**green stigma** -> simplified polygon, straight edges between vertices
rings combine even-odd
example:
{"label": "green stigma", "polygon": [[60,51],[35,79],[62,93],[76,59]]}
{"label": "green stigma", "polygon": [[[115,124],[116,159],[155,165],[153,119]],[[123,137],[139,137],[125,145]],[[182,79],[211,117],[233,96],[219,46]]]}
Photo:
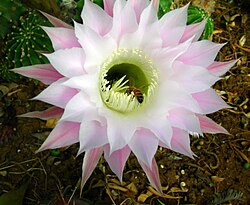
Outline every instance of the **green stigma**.
{"label": "green stigma", "polygon": [[108,108],[118,112],[124,113],[128,113],[132,112],[137,111],[148,105],[151,100],[156,90],[158,83],[158,73],[151,59],[142,51],[138,49],[129,50],[127,49],[119,49],[114,51],[110,57],[102,64],[101,69],[99,82],[99,89],[102,100]]}

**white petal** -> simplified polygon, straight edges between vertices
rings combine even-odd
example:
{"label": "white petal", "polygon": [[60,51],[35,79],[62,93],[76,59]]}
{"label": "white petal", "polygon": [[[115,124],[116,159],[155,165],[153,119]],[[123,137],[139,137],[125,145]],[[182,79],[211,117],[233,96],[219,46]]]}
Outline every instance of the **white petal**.
{"label": "white petal", "polygon": [[108,145],[107,144],[104,148],[104,155],[105,159],[108,163],[111,169],[116,175],[119,179],[121,182],[122,180],[122,176],[124,168],[124,167],[129,156],[131,151],[128,146],[126,146],[123,148],[115,151],[110,154],[110,150]]}
{"label": "white petal", "polygon": [[45,84],[50,84],[54,82],[63,77],[60,73],[59,73],[49,64],[36,64],[38,65],[27,66],[14,69],[10,70],[16,73],[18,73],[27,77],[33,78],[38,80],[44,83]]}
{"label": "white petal", "polygon": [[58,122],[58,123],[54,129],[52,131],[48,137],[42,145],[37,152],[39,152],[48,149],[53,149],[57,148],[64,147],[71,145],[79,141],[79,131],[80,125],[79,123],[67,122]]}
{"label": "white petal", "polygon": [[152,161],[158,147],[158,140],[152,132],[147,129],[143,128],[139,129],[134,133],[134,135],[128,145],[134,154],[136,155],[137,159],[141,161],[145,164],[152,169]]}
{"label": "white petal", "polygon": [[223,108],[231,108],[230,106],[226,104],[216,92],[212,89],[210,89],[197,93],[192,94],[193,98],[196,100],[200,107],[202,111],[203,112],[198,112],[196,113],[207,114],[212,113],[219,110]]}
{"label": "white petal", "polygon": [[179,8],[165,14],[159,21],[159,28],[161,36],[163,40],[163,47],[178,45],[179,42],[183,34],[186,27],[187,13],[188,5],[184,6],[186,7]]}
{"label": "white petal", "polygon": [[89,97],[90,101],[94,103],[99,106],[102,105],[102,101],[100,95],[99,89],[98,86],[99,77],[97,74],[93,74],[89,75],[88,74],[80,76],[74,77],[73,77],[66,81],[63,85],[73,88],[81,90],[85,92]]}
{"label": "white petal", "polygon": [[85,55],[83,49],[79,48],[72,48],[70,49],[58,50],[51,54],[45,54],[45,55],[49,60],[52,65],[58,72],[67,77],[71,77],[81,75],[85,73],[84,68]]}
{"label": "white petal", "polygon": [[148,179],[149,179],[151,185],[161,194],[163,194],[162,191],[158,169],[158,167],[154,158],[153,157],[152,164],[149,166],[144,163],[144,162],[139,160],[139,162],[141,166],[146,174]]}
{"label": "white petal", "polygon": [[62,115],[64,111],[65,110],[57,107],[51,107],[46,110],[42,111],[36,111],[27,113],[20,115],[16,116],[19,117],[36,118],[42,119],[43,120],[47,120],[53,118],[60,118]]}
{"label": "white petal", "polygon": [[104,5],[104,9],[107,13],[108,15],[113,16],[113,9],[115,1],[116,0],[103,0]]}
{"label": "white petal", "polygon": [[76,37],[73,29],[64,28],[54,27],[48,27],[42,26],[42,29],[46,32],[50,39],[52,43],[54,50],[65,49],[65,48],[80,47],[80,43],[79,45],[78,40]]}
{"label": "white petal", "polygon": [[223,62],[215,62],[208,66],[208,68],[207,68],[209,71],[210,72],[214,75],[219,76],[223,75],[238,61],[236,60],[231,60],[233,61]]}
{"label": "white petal", "polygon": [[188,132],[185,131],[177,128],[173,128],[173,135],[171,143],[171,149],[174,151],[178,152],[187,156],[191,158],[193,158],[193,152],[191,151],[190,144],[190,140]]}
{"label": "white petal", "polygon": [[196,115],[198,118],[199,119],[202,132],[206,133],[217,134],[215,133],[220,133],[229,134],[227,130],[213,121],[213,120],[203,115],[196,114]]}
{"label": "white petal", "polygon": [[99,71],[100,67],[100,66],[107,58],[117,47],[116,42],[112,38],[107,36],[103,37],[101,36],[93,30],[85,25],[79,24],[75,22],[75,31],[76,35],[79,40],[79,42],[84,49],[86,57],[86,60],[84,66],[85,70],[89,73],[95,73]]}
{"label": "white petal", "polygon": [[77,90],[67,87],[61,84],[66,80],[64,79],[59,79],[59,80],[53,83],[47,88],[43,91],[37,96],[32,99],[35,100],[40,100],[45,102],[56,106],[61,108],[65,108],[66,105],[72,97],[76,94],[77,94]]}
{"label": "white petal", "polygon": [[100,147],[108,143],[106,127],[106,125],[103,125],[99,122],[95,120],[91,120],[93,121],[85,121],[82,123],[81,124],[80,131],[80,135],[79,139],[80,143],[80,147],[78,153],[79,154],[83,152],[84,151],[95,148]]}
{"label": "white petal", "polygon": [[111,28],[112,24],[112,18],[99,6],[88,0],[85,0],[83,9],[81,13],[81,16],[83,20],[83,23],[94,30],[96,32],[102,36],[103,36],[108,33]]}
{"label": "white petal", "polygon": [[190,65],[185,65],[181,62],[179,61],[175,61],[174,65],[173,63],[174,74],[171,79],[177,82],[178,82],[180,86],[184,88],[188,93],[192,93],[199,92],[206,90],[212,86],[215,82],[219,80],[219,77],[217,77],[211,74],[207,69],[200,66]]}
{"label": "white petal", "polygon": [[81,122],[93,120],[97,120],[98,118],[97,109],[94,104],[91,103],[88,96],[83,92],[80,92],[74,96],[67,104],[63,115],[61,119],[62,120],[77,122]]}
{"label": "white petal", "polygon": [[86,182],[91,175],[97,165],[98,162],[103,152],[103,148],[101,147],[97,148],[96,148],[86,151],[83,159],[82,170],[82,175],[81,190],[82,190]]}
{"label": "white petal", "polygon": [[111,32],[110,30],[110,35],[119,43],[122,36],[127,33],[131,33],[137,30],[138,26],[135,13],[132,7],[128,2],[125,4],[126,1],[122,0],[117,0],[115,3],[114,7],[113,20],[113,26]]}
{"label": "white petal", "polygon": [[185,53],[178,58],[178,60],[182,61],[185,64],[196,65],[204,67],[206,67],[213,63],[215,58],[219,51],[225,44],[220,44],[214,43],[208,40],[201,40],[203,41],[194,42]]}
{"label": "white petal", "polygon": [[198,23],[194,24],[193,24],[186,26],[185,30],[180,40],[180,43],[186,41],[186,40],[192,38],[193,36],[193,41],[198,41],[198,40],[200,37],[205,27],[207,21],[206,19]]}
{"label": "white petal", "polygon": [[199,120],[194,113],[186,109],[182,108],[174,108],[176,109],[172,109],[169,113],[169,115],[168,117],[170,121],[172,126],[175,127],[183,129],[187,131],[195,132],[201,134],[202,134],[201,127],[200,129],[200,124]]}

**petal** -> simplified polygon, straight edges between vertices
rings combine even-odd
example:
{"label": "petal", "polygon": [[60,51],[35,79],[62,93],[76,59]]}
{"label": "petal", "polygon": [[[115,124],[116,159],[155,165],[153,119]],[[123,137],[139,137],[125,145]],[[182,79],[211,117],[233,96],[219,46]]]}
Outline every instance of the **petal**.
{"label": "petal", "polygon": [[190,144],[190,140],[188,132],[185,131],[177,128],[173,128],[173,134],[171,144],[171,150],[175,151],[176,152],[180,153],[187,156],[191,158],[193,158],[193,152],[191,151]]}
{"label": "petal", "polygon": [[223,62],[215,62],[210,65],[209,65],[207,69],[214,75],[219,76],[223,75],[238,61],[236,60],[231,60],[233,61]]}
{"label": "petal", "polygon": [[214,43],[208,40],[203,40],[201,41],[195,42],[192,44],[191,45],[187,51],[178,58],[178,60],[183,62],[185,64],[196,65],[204,67],[206,67],[213,63],[214,60],[219,51],[225,44],[220,44]]}
{"label": "petal", "polygon": [[155,65],[160,68],[160,79],[161,77],[164,82],[167,78],[172,77],[173,71],[172,66],[174,61],[181,55],[186,52],[186,51],[191,44],[192,43],[192,39],[190,39],[186,41],[175,46],[165,48],[161,48],[155,49],[151,51],[151,55]]}
{"label": "petal", "polygon": [[178,45],[179,42],[183,34],[186,27],[187,15],[188,3],[187,5],[181,8],[177,9],[174,10],[165,14],[159,21],[159,28],[162,40],[163,40],[163,47]]}
{"label": "petal", "polygon": [[47,120],[53,118],[60,118],[62,115],[64,111],[63,109],[56,107],[51,107],[46,110],[42,111],[36,111],[27,113],[20,115],[17,116],[19,117],[36,118],[42,119],[43,120]]}
{"label": "petal", "polygon": [[139,162],[142,168],[146,174],[149,181],[152,186],[161,194],[163,194],[162,191],[160,180],[158,169],[158,167],[154,158],[153,157],[152,164],[149,166],[147,166],[144,162],[140,161]]}
{"label": "petal", "polygon": [[[154,49],[157,49],[161,47],[162,45],[162,41],[159,35],[159,33],[157,29],[157,24],[153,24],[145,27],[139,27],[139,29],[133,33],[129,33],[125,34],[121,37],[120,45],[118,45],[122,48],[132,49],[139,48],[145,51],[151,52],[153,48]],[[154,36],[154,38],[151,37]]]}
{"label": "petal", "polygon": [[83,20],[83,23],[100,35],[103,36],[109,32],[112,26],[112,19],[101,7],[96,4],[95,4],[88,0],[85,0],[84,6],[82,11],[81,16]]}
{"label": "petal", "polygon": [[79,42],[84,49],[86,57],[85,65],[84,66],[85,70],[89,73],[94,73],[98,72],[100,68],[99,69],[100,64],[104,62],[113,51],[116,50],[117,46],[115,40],[110,37],[103,37],[101,36],[93,30],[85,25],[79,24],[75,22],[75,31],[76,35],[79,40]]}
{"label": "petal", "polygon": [[94,120],[98,120],[99,118],[96,106],[90,102],[89,98],[84,92],[80,92],[74,96],[70,100],[67,104],[65,108],[65,110],[62,117],[61,116],[61,120],[65,121],[82,122]]}
{"label": "petal", "polygon": [[[166,113],[172,109],[178,107],[182,107],[192,111],[192,112],[199,113],[201,112],[199,105],[196,100],[181,87],[175,82],[169,79],[166,81],[161,83],[154,101],[155,104],[153,104],[156,109],[160,110],[164,110],[163,113]],[[163,97],[163,96],[167,96],[168,97]]]}
{"label": "petal", "polygon": [[70,49],[58,50],[50,54],[45,54],[45,55],[49,60],[52,65],[58,72],[67,77],[72,77],[84,74],[85,73],[83,65],[84,65],[85,57],[85,55],[82,48],[72,48]]}
{"label": "petal", "polygon": [[131,33],[137,30],[138,26],[135,13],[132,7],[128,1],[125,5],[125,2],[127,1],[121,0],[117,0],[114,5],[113,22],[113,26],[110,32],[110,35],[119,43],[122,36],[127,33]]}
{"label": "petal", "polygon": [[213,134],[220,133],[229,134],[227,130],[213,121],[213,120],[203,115],[196,114],[197,118],[198,117],[200,124],[202,132],[206,133],[210,133]]}
{"label": "petal", "polygon": [[77,90],[61,85],[63,84],[61,83],[65,81],[65,79],[59,79],[59,80],[53,83],[47,88],[43,91],[37,96],[32,99],[35,100],[40,100],[45,102],[56,106],[61,108],[65,108],[66,105],[71,98],[76,94],[77,94]]}
{"label": "petal", "polygon": [[108,15],[113,16],[113,9],[115,1],[116,0],[103,0],[104,5],[104,9],[107,13]]}
{"label": "petal", "polygon": [[71,145],[78,142],[79,140],[79,133],[80,125],[79,123],[67,122],[58,122],[58,123],[54,129],[52,131],[48,137],[42,145],[37,152],[39,152],[48,149],[53,149],[57,148],[64,147]]}
{"label": "petal", "polygon": [[121,182],[122,180],[122,178],[124,167],[129,156],[131,151],[128,146],[126,146],[123,148],[115,151],[111,153],[110,154],[110,149],[108,145],[107,144],[104,148],[104,156],[106,161],[108,162],[109,166],[113,172],[114,172]]}
{"label": "petal", "polygon": [[134,9],[136,16],[137,21],[138,25],[140,21],[140,17],[141,15],[143,10],[148,6],[150,2],[147,0],[128,0],[129,4],[131,4]]}
{"label": "petal", "polygon": [[91,175],[97,165],[98,162],[103,152],[103,148],[101,147],[97,148],[96,148],[86,151],[84,157],[82,167],[82,175],[81,190],[82,190],[86,182]]}
{"label": "petal", "polygon": [[91,120],[93,121],[89,121],[81,123],[80,131],[80,135],[79,139],[80,143],[80,147],[78,153],[79,154],[83,152],[84,151],[99,147],[103,146],[103,145],[108,143],[106,127],[106,125],[104,126],[99,122],[95,120]]}
{"label": "petal", "polygon": [[100,109],[99,112],[101,116],[105,116],[107,121],[107,133],[110,146],[110,153],[112,153],[117,150],[121,149],[126,146],[132,137],[136,129],[137,123],[129,116],[122,114],[114,112],[110,112],[110,109],[108,109],[104,107],[105,108]]}
{"label": "petal", "polygon": [[132,138],[128,144],[131,150],[136,156],[138,160],[143,162],[146,166],[150,167],[151,170],[152,166],[151,168],[152,162],[152,160],[157,150],[158,146],[158,140],[153,133],[149,130],[144,128],[141,128],[135,132]]}
{"label": "petal", "polygon": [[197,93],[192,94],[193,98],[196,100],[200,107],[202,111],[202,114],[207,114],[212,113],[218,110],[225,108],[230,108],[230,106],[225,103],[216,92],[212,89],[210,89]]}
{"label": "petal", "polygon": [[42,29],[46,32],[50,39],[52,43],[54,50],[63,49],[65,48],[80,47],[80,43],[79,45],[78,40],[76,37],[73,29],[64,28],[54,27],[48,27],[42,26]]}
{"label": "petal", "polygon": [[63,76],[59,73],[49,64],[38,64],[40,65],[35,65],[22,67],[13,69],[10,71],[14,71],[14,72],[25,76],[28,77],[36,79],[44,83],[45,84],[50,84],[54,82],[63,77]]}
{"label": "petal", "polygon": [[206,90],[212,86],[215,82],[219,80],[219,77],[217,77],[211,74],[207,69],[200,66],[190,65],[186,65],[179,61],[175,61],[173,65],[174,71],[174,75],[172,76],[172,80],[174,80],[179,83],[179,85],[185,89],[188,93],[193,93],[200,92]]}
{"label": "petal", "polygon": [[152,24],[158,20],[157,13],[157,11],[155,7],[154,8],[154,3],[152,0],[151,3],[145,8],[141,14],[140,20],[139,27],[144,27],[144,28],[148,25]]}
{"label": "petal", "polygon": [[186,26],[185,30],[180,40],[180,44],[181,43],[191,38],[192,36],[193,38],[193,42],[198,41],[198,40],[200,37],[205,27],[207,21],[206,19],[198,23],[194,24],[193,24]]}
{"label": "petal", "polygon": [[96,74],[88,74],[71,78],[62,84],[65,85],[65,86],[81,90],[88,95],[90,101],[94,103],[98,106],[101,106],[102,104],[102,99],[101,101],[98,85],[99,78],[98,73],[94,73]]}
{"label": "petal", "polygon": [[196,115],[192,112],[186,109],[182,108],[174,108],[169,112],[169,116],[168,117],[172,126],[175,127],[186,130],[187,131],[195,132],[201,134],[202,134],[201,127],[200,129],[200,124],[199,120]]}
{"label": "petal", "polygon": [[71,28],[72,30],[72,26],[55,17],[44,12],[40,10],[38,11],[43,14],[55,27]]}

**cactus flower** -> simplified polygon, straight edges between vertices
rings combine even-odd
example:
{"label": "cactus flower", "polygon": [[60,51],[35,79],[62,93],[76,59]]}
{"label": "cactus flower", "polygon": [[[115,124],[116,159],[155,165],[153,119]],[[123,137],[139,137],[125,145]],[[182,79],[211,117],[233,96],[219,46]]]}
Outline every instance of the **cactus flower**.
{"label": "cactus flower", "polygon": [[123,170],[130,153],[133,152],[151,184],[158,192],[162,193],[157,164],[154,156],[159,145],[192,158],[193,154],[190,147],[190,134],[195,133],[201,135],[205,133],[228,133],[225,129],[205,116],[220,109],[229,107],[211,87],[236,61],[220,62],[215,61],[215,57],[224,44],[219,44],[206,40],[198,41],[205,26],[205,21],[187,26],[187,6],[168,12],[158,20],[157,14],[159,1],[155,0],[104,0],[104,10],[89,0],[86,0],[81,15],[84,24],[75,22],[73,27],[50,15],[44,14],[55,27],[42,27],[51,39],[55,52],[45,55],[51,64],[29,66],[13,69],[18,73],[41,81],[49,86],[33,99],[43,101],[54,106],[42,112],[33,112],[22,115],[26,117],[35,117],[43,119],[59,118],[58,123],[38,151],[68,146],[79,142],[79,154],[84,153],[82,169],[82,188],[93,171],[102,154],[113,172],[122,180]]}

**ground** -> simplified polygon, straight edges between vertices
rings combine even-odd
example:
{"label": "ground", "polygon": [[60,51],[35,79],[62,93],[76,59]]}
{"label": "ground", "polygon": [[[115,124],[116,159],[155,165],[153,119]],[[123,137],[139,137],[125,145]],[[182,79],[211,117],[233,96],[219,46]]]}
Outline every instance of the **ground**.
{"label": "ground", "polygon": [[24,197],[24,205],[57,205],[76,204],[80,205],[103,204],[119,204],[123,205],[142,204],[192,205],[213,204],[221,204],[246,205],[250,202],[250,125],[249,121],[250,115],[250,106],[249,102],[250,92],[250,21],[247,11],[233,4],[222,1],[218,1],[211,12],[215,25],[212,41],[221,43],[228,42],[220,52],[217,58],[221,61],[239,59],[235,66],[214,85],[215,89],[232,108],[219,111],[209,116],[228,130],[230,135],[219,134],[211,135],[205,134],[203,138],[191,137],[191,145],[193,152],[198,156],[193,159],[177,154],[169,150],[159,148],[156,158],[165,195],[161,196],[150,187],[146,178],[135,157],[131,155],[125,167],[123,178],[123,184],[119,182],[108,166],[104,159],[101,159],[97,167],[87,183],[80,198],[79,184],[81,175],[81,167],[83,155],[77,156],[78,144],[64,149],[35,153],[53,127],[54,122],[25,118],[16,118],[17,115],[36,110],[43,110],[50,106],[40,102],[29,100],[45,88],[42,84],[29,80],[23,80],[17,83],[0,81],[0,195],[19,187],[28,182],[28,187]]}

